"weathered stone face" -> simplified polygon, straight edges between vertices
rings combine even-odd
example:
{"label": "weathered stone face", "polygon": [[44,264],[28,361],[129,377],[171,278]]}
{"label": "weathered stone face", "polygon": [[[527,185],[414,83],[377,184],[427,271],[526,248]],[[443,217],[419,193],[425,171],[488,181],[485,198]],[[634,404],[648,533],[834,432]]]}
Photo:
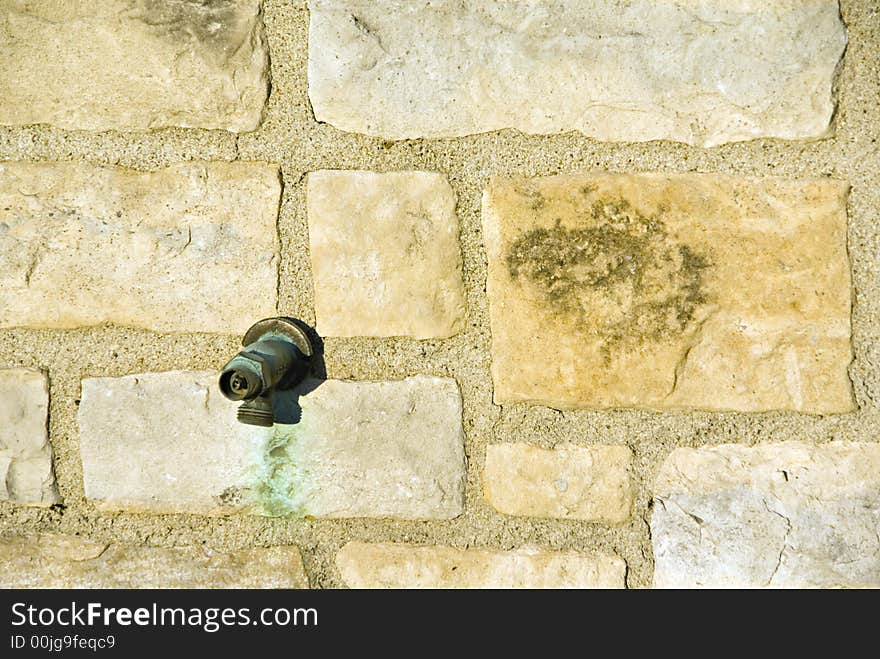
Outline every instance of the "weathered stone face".
{"label": "weathered stone face", "polygon": [[483,233],[489,259],[488,284],[493,345],[493,374],[496,403],[531,402],[564,408],[622,407],[756,411],[785,409],[816,413],[848,412],[854,407],[847,369],[850,359],[850,278],[846,244],[846,183],[830,180],[744,179],[718,175],[586,174],[530,179],[493,180],[483,197]]}
{"label": "weathered stone face", "polygon": [[455,212],[455,196],[444,175],[432,172],[317,171],[308,175],[308,224],[318,332],[331,336],[411,336],[417,338],[445,338],[462,329],[465,315],[458,224]]}
{"label": "weathered stone face", "polygon": [[416,375],[399,381],[362,382],[326,381],[297,399],[302,411],[299,423],[276,427],[259,494],[266,513],[273,515],[289,514],[331,518],[378,517],[413,519],[450,519],[464,513],[464,483],[466,475],[461,395],[454,379]]}
{"label": "weathered stone face", "polygon": [[23,504],[48,506],[61,501],[56,488],[52,464],[52,451],[47,432],[49,398],[47,378],[42,372],[27,369],[0,369],[0,499]]}
{"label": "weathered stone face", "polygon": [[277,218],[281,189],[278,167],[261,163],[182,163],[153,173],[93,166],[83,163],[42,163],[0,162],[0,327],[71,328],[109,323],[165,331],[243,333],[256,319],[275,315],[277,296]]}
{"label": "weathered stone face", "polygon": [[725,445],[674,451],[657,474],[651,528],[655,559],[654,587],[880,587],[880,445],[837,442],[821,445],[787,442],[754,446]]}
{"label": "weathered stone face", "polygon": [[144,130],[172,126],[249,131],[258,128],[268,93],[268,57],[260,14],[260,0],[237,0],[233,2],[170,0],[92,0],[88,2],[59,2],[55,0],[8,0],[3,3],[4,22],[0,26],[0,124],[50,124],[70,130]]}
{"label": "weathered stone face", "polygon": [[632,453],[627,446],[607,446],[583,447],[567,444],[548,449],[519,443],[514,444],[492,444],[487,447],[485,468],[483,474],[483,490],[488,503],[500,512],[512,515],[548,518],[577,519],[615,524],[629,520],[633,499],[629,473]]}
{"label": "weathered stone face", "polygon": [[0,587],[7,588],[295,588],[309,588],[299,549],[291,546],[240,550],[227,553],[213,551],[204,547],[186,548],[132,547],[90,541],[80,537],[49,534],[7,534],[0,537]]}
{"label": "weathered stone face", "polygon": [[441,0],[416,5],[406,0],[309,0],[309,95],[317,118],[344,130],[395,139],[460,136],[507,128],[541,134],[577,130],[604,141],[676,140],[704,147],[761,137],[816,138],[826,135],[834,108],[833,79],[847,40],[836,0],[805,0],[801,2],[659,2],[647,0],[584,2],[577,0],[538,0],[526,2],[495,2],[491,0]]}
{"label": "weathered stone face", "polygon": [[100,509],[163,513],[227,514],[247,510],[255,504],[250,495],[271,430],[239,423],[236,418],[236,405],[225,399],[218,388],[216,372],[169,372],[110,378],[91,378],[83,380],[81,401],[78,411],[79,436],[86,499]]}
{"label": "weathered stone face", "polygon": [[608,555],[594,555],[571,552],[547,552],[534,549],[523,549],[512,551],[497,551],[477,549],[460,550],[441,546],[416,546],[400,544],[373,544],[350,542],[337,553],[337,565],[346,584],[352,588],[591,588],[624,588],[626,565],[619,557]]}
{"label": "weathered stone face", "polygon": [[215,372],[173,372],[84,380],[79,419],[85,496],[100,509],[168,513],[224,514],[247,513],[272,516],[347,517],[386,517],[410,519],[448,519],[463,512],[465,467],[460,394],[454,380],[421,376],[388,382],[308,382],[303,388],[280,396],[275,405],[298,422],[266,428],[244,425],[236,420],[236,405],[221,396]]}

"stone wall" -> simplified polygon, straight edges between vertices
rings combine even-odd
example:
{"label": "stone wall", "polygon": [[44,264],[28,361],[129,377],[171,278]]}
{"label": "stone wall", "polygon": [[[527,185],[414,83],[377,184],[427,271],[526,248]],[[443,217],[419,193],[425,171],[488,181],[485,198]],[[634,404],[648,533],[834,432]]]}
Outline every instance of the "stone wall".
{"label": "stone wall", "polygon": [[[690,2],[541,0],[438,2],[312,0],[0,2],[0,562],[5,586],[390,587],[880,587],[880,144],[880,10],[857,0]],[[217,374],[253,321],[278,314],[302,318],[323,337],[322,373],[298,395],[299,420],[269,429],[242,425],[217,387]]]}

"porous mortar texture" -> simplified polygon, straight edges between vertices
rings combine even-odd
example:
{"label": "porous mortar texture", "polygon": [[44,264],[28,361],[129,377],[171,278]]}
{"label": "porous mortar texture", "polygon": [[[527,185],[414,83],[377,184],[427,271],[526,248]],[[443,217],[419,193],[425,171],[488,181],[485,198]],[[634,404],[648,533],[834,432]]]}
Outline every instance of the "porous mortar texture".
{"label": "porous mortar texture", "polygon": [[[39,531],[81,535],[98,541],[163,547],[203,545],[223,551],[288,544],[300,546],[312,587],[342,587],[335,552],[349,541],[418,543],[508,550],[523,546],[617,554],[626,561],[628,587],[650,587],[653,569],[648,523],[654,476],[672,449],[733,442],[745,445],[792,440],[821,443],[836,440],[879,442],[880,418],[880,148],[877,137],[880,115],[880,5],[863,0],[843,0],[840,6],[850,39],[838,80],[839,104],[833,137],[816,142],[760,140],[704,149],[666,141],[637,144],[601,143],[576,133],[532,137],[510,130],[462,138],[391,142],[343,132],[315,121],[307,96],[306,68],[308,15],[304,2],[266,0],[264,18],[271,56],[271,94],[262,128],[239,136],[221,131],[166,129],[143,133],[65,131],[42,126],[0,127],[0,160],[75,160],[153,170],[187,160],[254,160],[280,163],[285,185],[279,220],[282,249],[279,312],[314,323],[303,175],[316,169],[432,170],[446,173],[457,198],[467,302],[466,327],[459,335],[443,340],[364,338],[326,339],[324,358],[329,379],[392,379],[421,374],[454,377],[462,387],[468,468],[465,514],[451,521],[335,520],[101,513],[84,500],[76,415],[82,378],[179,369],[218,370],[237,349],[240,336],[213,334],[165,334],[108,326],[68,331],[0,330],[0,366],[48,369],[50,381],[50,434],[62,504],[45,510],[0,502],[0,531]],[[751,176],[832,177],[850,181],[848,243],[853,275],[853,362],[850,369],[857,405],[855,413],[820,417],[793,413],[665,413],[630,411],[564,411],[524,404],[497,406],[492,403],[485,254],[480,229],[480,196],[492,175],[542,175],[595,170],[622,172],[717,172]],[[508,517],[494,511],[483,499],[481,477],[488,442],[528,441],[540,446],[626,444],[633,450],[634,514],[629,522],[617,527],[586,522]]]}

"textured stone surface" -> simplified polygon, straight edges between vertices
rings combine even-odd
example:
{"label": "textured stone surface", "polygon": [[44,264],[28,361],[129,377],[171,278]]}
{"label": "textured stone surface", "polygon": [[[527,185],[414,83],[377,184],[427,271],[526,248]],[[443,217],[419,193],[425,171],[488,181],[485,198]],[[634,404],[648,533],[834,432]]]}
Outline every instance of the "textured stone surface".
{"label": "textured stone surface", "polygon": [[273,516],[348,517],[392,517],[414,519],[443,519],[457,516],[463,510],[465,468],[460,394],[454,380],[419,376],[391,382],[309,382],[302,392],[293,392],[277,402],[280,419],[300,421],[265,429],[236,422],[236,405],[224,399],[216,386],[217,372],[173,372],[84,380],[79,416],[80,436],[86,497],[101,509],[216,514],[243,512]]}
{"label": "textured stone surface", "polygon": [[272,430],[239,423],[236,418],[237,405],[223,398],[217,385],[217,372],[168,372],[140,374],[116,378],[90,378],[82,381],[82,393],[78,416],[85,496],[100,509],[119,509],[150,512],[219,514],[249,509],[253,502],[243,495],[251,490]]}
{"label": "textured stone surface", "polygon": [[[326,340],[327,371],[335,378],[382,379],[420,373],[455,376],[463,390],[469,471],[466,516],[451,523],[395,523],[354,520],[266,522],[254,517],[168,519],[165,515],[96,514],[82,496],[82,477],[75,432],[80,378],[177,369],[215,369],[232,355],[239,335],[180,334],[168,337],[110,326],[78,331],[0,330],[0,367],[19,365],[49,369],[53,399],[51,414],[56,475],[67,505],[63,520],[28,506],[0,504],[0,527],[15,529],[53,528],[113,542],[197,546],[205,540],[225,549],[280,542],[301,545],[314,587],[341,587],[334,552],[349,539],[508,549],[530,543],[540,546],[616,553],[627,560],[627,585],[649,587],[654,572],[648,527],[638,520],[651,514],[646,508],[657,468],[674,448],[721,441],[748,444],[764,441],[843,439],[874,442],[880,425],[880,281],[876,257],[880,252],[880,152],[873,143],[880,125],[880,77],[877,73],[880,21],[875,2],[840,0],[850,40],[839,80],[840,98],[834,138],[817,143],[782,140],[757,140],[709,150],[690,149],[673,142],[634,144],[593,141],[574,131],[540,138],[509,130],[470,138],[387,143],[343,132],[315,121],[308,103],[306,69],[308,17],[304,2],[264,1],[266,33],[273,50],[273,94],[264,130],[237,136],[226,131],[164,130],[149,132],[70,133],[47,126],[0,127],[0,160],[87,160],[150,170],[181,159],[234,159],[237,145],[240,159],[281,162],[289,186],[278,223],[284,250],[279,298],[281,312],[314,322],[305,217],[305,185],[295,183],[304,170],[320,168],[444,171],[457,195],[468,306],[467,330],[438,343],[402,340]],[[484,292],[487,262],[479,224],[479,195],[491,175],[501,173],[547,174],[590,169],[680,172],[687,170],[757,176],[833,176],[850,181],[848,247],[853,266],[853,345],[856,357],[849,368],[859,409],[851,414],[820,418],[799,414],[666,414],[618,412],[563,414],[535,405],[493,406],[490,371],[488,306]],[[605,530],[567,520],[527,522],[499,514],[483,502],[481,473],[487,444],[499,441],[604,443],[638,446],[632,475],[639,488],[632,523],[627,529]]]}
{"label": "textured stone surface", "polygon": [[455,213],[455,196],[444,175],[431,172],[411,172],[319,171],[308,175],[308,222],[318,331],[325,336],[388,336],[405,335],[420,338],[447,338],[463,328],[464,303],[458,223]]}
{"label": "textured stone surface", "polygon": [[760,137],[814,138],[826,135],[835,106],[831,85],[847,40],[836,0],[771,3],[742,0],[709,3],[698,0],[671,2],[605,0],[587,5],[580,0],[531,0],[527,2],[495,2],[488,0],[444,0],[416,5],[404,0],[310,0],[309,61],[309,94],[317,119],[346,130],[393,139],[457,136],[508,128],[539,134],[575,130],[605,141],[674,140],[705,146]]}
{"label": "textured stone surface", "polygon": [[373,544],[350,542],[337,553],[337,565],[346,584],[354,588],[624,588],[626,567],[624,561],[616,556],[583,554],[572,552],[550,552],[531,549],[500,551],[477,549],[460,550],[441,546],[417,546],[401,544]]}
{"label": "textured stone surface", "polygon": [[563,408],[637,407],[751,411],[792,410],[814,413],[848,412],[854,408],[847,368],[850,362],[850,275],[846,244],[846,203],[848,184],[834,180],[745,179],[720,175],[602,174],[494,180],[483,194],[483,233],[489,260],[488,284],[492,334],[494,397],[500,403],[527,401]]}
{"label": "textured stone surface", "polygon": [[466,477],[461,395],[455,381],[448,378],[417,376],[398,381],[378,382],[327,381],[298,399],[303,413],[299,423],[279,427],[273,439],[265,506],[272,515],[286,513],[326,517],[388,517],[422,519],[446,519],[455,517],[464,511],[464,481]]}
{"label": "textured stone surface", "polygon": [[91,541],[80,537],[49,534],[0,535],[0,587],[5,588],[308,588],[308,582],[298,548],[290,546],[241,550],[227,553],[214,552],[205,547],[185,548],[130,547]]}
{"label": "textured stone surface", "polygon": [[278,166],[255,163],[183,163],[152,173],[119,168],[96,167],[82,163],[42,163],[0,162],[0,327],[66,328],[111,323],[167,331],[243,333],[257,318],[275,315],[277,295],[277,217],[280,195]]}
{"label": "textured stone surface", "polygon": [[0,499],[26,504],[48,506],[60,501],[56,488],[52,464],[52,451],[47,432],[49,393],[47,378],[42,372],[26,369],[0,369]]}
{"label": "textured stone surface", "polygon": [[97,0],[66,2],[55,0],[1,0],[0,9],[0,124],[51,124],[67,129],[108,130],[146,130],[168,126],[224,129],[237,132],[257,129],[268,93],[268,56],[260,18],[260,0],[217,2],[178,0]]}
{"label": "textured stone surface", "polygon": [[794,442],[755,446],[724,445],[697,449],[681,448],[673,452],[657,474],[651,530],[655,557],[655,587],[880,587],[880,445],[837,442],[818,446]]}
{"label": "textured stone surface", "polygon": [[502,513],[521,516],[574,519],[611,523],[623,523],[629,519],[633,498],[629,474],[632,452],[627,446],[609,446],[581,447],[568,444],[549,449],[523,444],[492,444],[487,447],[483,483],[484,494],[489,504]]}

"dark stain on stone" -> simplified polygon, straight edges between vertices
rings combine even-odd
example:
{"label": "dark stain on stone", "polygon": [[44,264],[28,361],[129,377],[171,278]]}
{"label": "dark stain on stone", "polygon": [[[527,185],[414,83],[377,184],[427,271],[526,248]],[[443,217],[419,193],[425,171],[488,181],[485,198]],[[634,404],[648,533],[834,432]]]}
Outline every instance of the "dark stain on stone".
{"label": "dark stain on stone", "polygon": [[[602,340],[604,358],[608,361],[614,352],[649,342],[660,342],[681,335],[695,319],[698,308],[708,301],[703,280],[710,263],[707,257],[670,236],[662,219],[665,209],[650,216],[636,212],[626,200],[593,202],[582,228],[565,228],[558,221],[554,227],[529,230],[513,242],[506,255],[506,264],[511,278],[534,287],[548,310],[555,315],[571,319],[580,331],[592,333]],[[532,196],[527,194],[529,207],[533,202]]]}
{"label": "dark stain on stone", "polygon": [[194,42],[214,52],[228,56],[235,53],[249,34],[249,13],[243,9],[243,5],[235,0],[133,0],[130,5],[132,17],[153,28],[159,35],[182,45]]}
{"label": "dark stain on stone", "polygon": [[543,195],[537,190],[527,187],[521,187],[516,190],[518,194],[527,198],[529,207],[533,210],[538,211],[542,209],[546,205],[546,201]]}
{"label": "dark stain on stone", "polygon": [[589,196],[598,190],[598,185],[589,183],[582,185],[581,190],[582,194]]}
{"label": "dark stain on stone", "polygon": [[219,496],[219,501],[225,506],[236,506],[242,503],[244,499],[244,493],[242,488],[237,487],[229,487],[223,490]]}

